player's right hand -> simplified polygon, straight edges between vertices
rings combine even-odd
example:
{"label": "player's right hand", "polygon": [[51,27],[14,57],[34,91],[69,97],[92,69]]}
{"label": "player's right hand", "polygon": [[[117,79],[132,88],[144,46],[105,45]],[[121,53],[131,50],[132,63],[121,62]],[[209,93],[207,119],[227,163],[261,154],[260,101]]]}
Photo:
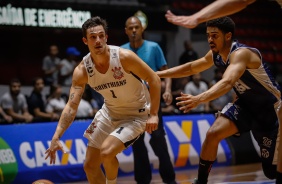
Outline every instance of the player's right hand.
{"label": "player's right hand", "polygon": [[46,153],[45,161],[49,156],[50,158],[50,164],[55,164],[56,158],[56,152],[57,150],[61,150],[64,154],[65,152],[63,148],[62,144],[61,144],[59,139],[52,139],[50,147],[46,150],[45,155]]}
{"label": "player's right hand", "polygon": [[159,120],[158,115],[150,115],[149,119],[148,119],[146,124],[146,128],[145,130],[150,134],[154,131],[158,129],[158,124]]}

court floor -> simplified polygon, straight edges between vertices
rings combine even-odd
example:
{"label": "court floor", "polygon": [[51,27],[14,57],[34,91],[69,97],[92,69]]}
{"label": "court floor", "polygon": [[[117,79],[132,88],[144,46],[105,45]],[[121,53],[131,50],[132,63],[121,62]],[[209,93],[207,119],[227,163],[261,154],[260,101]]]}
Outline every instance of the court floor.
{"label": "court floor", "polygon": [[[239,165],[235,166],[221,167],[216,167],[212,168],[209,178],[208,184],[275,184],[275,180],[270,180],[264,176],[260,163],[255,163],[253,164]],[[193,180],[197,175],[197,169],[194,170],[176,171],[176,179],[178,184],[192,184]],[[118,177],[118,184],[135,184],[133,176],[128,176],[124,177]],[[162,184],[162,181],[158,173],[153,174],[152,184]],[[87,184],[87,181],[82,182],[69,183],[72,184]]]}

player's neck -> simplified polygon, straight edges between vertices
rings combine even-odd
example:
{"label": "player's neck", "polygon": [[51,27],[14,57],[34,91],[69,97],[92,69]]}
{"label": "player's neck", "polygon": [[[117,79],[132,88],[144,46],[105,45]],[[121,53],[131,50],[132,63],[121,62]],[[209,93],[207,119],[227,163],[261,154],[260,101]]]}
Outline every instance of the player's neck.
{"label": "player's neck", "polygon": [[229,46],[227,46],[222,49],[219,54],[220,54],[221,58],[225,61],[227,61],[227,59],[228,59],[231,47],[231,45]]}

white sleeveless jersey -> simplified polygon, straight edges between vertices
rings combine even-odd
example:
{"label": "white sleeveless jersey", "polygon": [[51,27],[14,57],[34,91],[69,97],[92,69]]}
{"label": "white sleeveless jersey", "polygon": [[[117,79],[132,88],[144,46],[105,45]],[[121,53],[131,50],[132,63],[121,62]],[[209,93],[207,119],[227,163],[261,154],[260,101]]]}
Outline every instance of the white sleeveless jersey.
{"label": "white sleeveless jersey", "polygon": [[86,69],[88,76],[88,83],[91,87],[93,89],[99,93],[104,97],[104,103],[103,108],[113,117],[119,117],[124,115],[129,116],[136,116],[140,115],[144,116],[144,112],[149,114],[149,110],[150,102],[149,93],[147,88],[139,77],[132,73],[125,72],[120,62],[119,53],[120,47],[114,46],[109,45],[110,51],[110,63],[107,72],[103,74],[97,71],[91,58],[90,53],[86,55],[83,59],[84,65]]}

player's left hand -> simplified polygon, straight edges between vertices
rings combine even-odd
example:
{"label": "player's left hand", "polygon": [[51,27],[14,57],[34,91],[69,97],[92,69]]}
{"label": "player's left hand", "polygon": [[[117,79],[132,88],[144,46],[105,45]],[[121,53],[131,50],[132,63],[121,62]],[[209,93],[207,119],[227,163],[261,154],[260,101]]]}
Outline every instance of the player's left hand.
{"label": "player's left hand", "polygon": [[181,96],[176,98],[176,100],[181,101],[176,103],[177,106],[180,106],[179,110],[183,111],[185,113],[189,112],[192,109],[197,106],[198,106],[199,102],[198,104],[198,98],[195,96],[187,94],[185,94],[181,92]]}
{"label": "player's left hand", "polygon": [[165,91],[162,96],[164,100],[164,102],[167,104],[165,105],[170,105],[172,102],[172,96],[171,92],[167,91]]}
{"label": "player's left hand", "polygon": [[158,115],[150,115],[149,119],[147,120],[146,127],[145,131],[146,131],[150,134],[154,131],[158,129],[158,124],[159,120]]}

